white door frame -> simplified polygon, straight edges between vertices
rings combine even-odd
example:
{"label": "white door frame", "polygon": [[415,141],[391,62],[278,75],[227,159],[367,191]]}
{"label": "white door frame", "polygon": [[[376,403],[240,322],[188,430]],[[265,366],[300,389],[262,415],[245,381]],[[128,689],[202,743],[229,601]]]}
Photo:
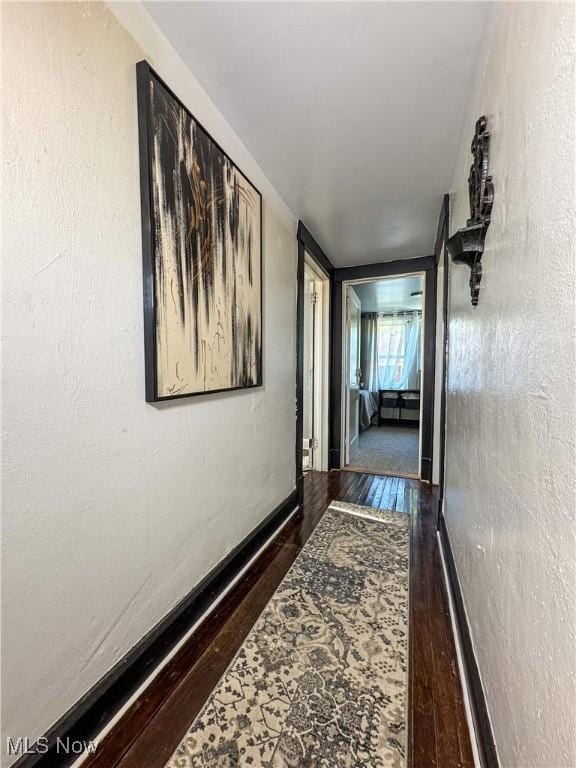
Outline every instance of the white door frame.
{"label": "white door frame", "polygon": [[314,349],[314,434],[318,442],[316,447],[313,451],[313,460],[311,469],[322,471],[328,471],[329,437],[329,374],[330,352],[329,326],[330,312],[330,279],[328,274],[320,267],[309,253],[305,251],[304,259],[306,269],[313,274],[317,296],[317,320],[315,328]]}
{"label": "white door frame", "polygon": [[[342,391],[344,395],[341,399],[341,427],[340,444],[343,448],[340,452],[340,469],[345,468],[348,463],[349,455],[347,416],[347,403],[349,399],[347,375],[349,366],[348,353],[348,318],[346,306],[347,287],[365,283],[380,282],[389,279],[400,279],[404,277],[413,277],[417,276],[421,277],[422,293],[422,318],[424,318],[426,295],[426,275],[425,270],[381,277],[352,279],[342,282],[342,296],[341,300],[343,309],[342,336]],[[418,465],[418,478],[420,474],[422,450],[422,428],[423,410],[421,406],[419,418],[419,442]],[[425,337],[425,323],[422,321],[421,339],[420,337],[421,349],[424,349]],[[425,373],[424,368],[425,362],[424,359],[421,378],[423,382]]]}

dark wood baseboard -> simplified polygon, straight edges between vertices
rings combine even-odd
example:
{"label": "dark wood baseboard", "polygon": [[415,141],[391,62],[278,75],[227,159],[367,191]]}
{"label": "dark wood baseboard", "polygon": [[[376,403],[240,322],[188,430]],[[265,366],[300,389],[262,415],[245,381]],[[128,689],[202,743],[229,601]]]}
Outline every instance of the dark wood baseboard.
{"label": "dark wood baseboard", "polygon": [[500,768],[479,669],[474,652],[470,630],[465,611],[463,597],[444,516],[440,512],[438,528],[446,561],[448,576],[454,604],[457,624],[460,637],[466,678],[470,695],[470,703],[477,739],[482,768]]}
{"label": "dark wood baseboard", "polygon": [[48,751],[32,753],[22,756],[12,768],[64,768],[78,759],[78,755],[57,754],[55,747],[58,738],[74,740],[93,740],[104,726],[135,692],[158,665],[214,602],[290,514],[299,506],[297,490],[294,490],[213,569],[199,584],[146,635],[43,736],[49,746]]}

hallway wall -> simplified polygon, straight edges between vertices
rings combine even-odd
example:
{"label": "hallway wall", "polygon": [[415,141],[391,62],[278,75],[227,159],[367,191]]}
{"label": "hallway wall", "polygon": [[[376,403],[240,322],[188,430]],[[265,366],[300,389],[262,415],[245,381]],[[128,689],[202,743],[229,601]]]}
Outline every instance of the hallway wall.
{"label": "hallway wall", "polygon": [[[294,490],[296,270],[296,221],[242,144],[138,3],[120,4],[115,10],[138,39],[133,38],[104,3],[3,3],[3,90],[11,95],[3,101],[4,216],[3,239],[4,366],[3,407],[5,442],[3,486],[3,736],[36,738],[55,722],[277,505]],[[139,174],[135,63],[145,56],[264,194],[264,388],[150,406],[144,402],[144,373]]]}
{"label": "hallway wall", "polygon": [[575,432],[574,385],[575,358],[574,275],[574,6],[549,3],[507,3],[496,6],[471,102],[454,179],[451,230],[463,226],[468,215],[467,179],[471,160],[470,145],[476,118],[486,113],[492,136],[490,166],[495,185],[493,217],[487,238],[478,308],[470,304],[468,268],[451,264],[446,517],[502,767],[507,768],[565,768],[576,764],[576,713],[574,668],[575,616]]}

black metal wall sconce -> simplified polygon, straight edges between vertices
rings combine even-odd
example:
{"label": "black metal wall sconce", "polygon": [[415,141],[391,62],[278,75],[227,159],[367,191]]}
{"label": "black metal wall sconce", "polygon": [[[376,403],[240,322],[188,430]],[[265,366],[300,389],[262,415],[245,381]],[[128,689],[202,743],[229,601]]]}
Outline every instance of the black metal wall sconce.
{"label": "black metal wall sconce", "polygon": [[489,155],[490,133],[486,128],[487,124],[486,116],[482,116],[476,122],[474,138],[471,147],[473,160],[468,181],[470,206],[470,217],[466,223],[466,227],[459,229],[445,244],[453,262],[467,265],[471,269],[470,284],[471,301],[473,306],[477,306],[482,275],[481,261],[484,249],[484,242],[490,221],[494,195],[493,179],[489,174]]}

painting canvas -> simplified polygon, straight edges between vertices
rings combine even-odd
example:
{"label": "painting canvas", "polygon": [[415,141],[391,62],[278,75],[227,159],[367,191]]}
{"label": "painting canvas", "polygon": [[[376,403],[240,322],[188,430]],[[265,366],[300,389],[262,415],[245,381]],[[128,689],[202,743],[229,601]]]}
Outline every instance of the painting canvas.
{"label": "painting canvas", "polygon": [[144,263],[144,288],[147,400],[154,401],[220,391],[260,386],[262,382],[262,242],[262,205],[260,193],[200,124],[144,61],[138,64],[138,82]]}

